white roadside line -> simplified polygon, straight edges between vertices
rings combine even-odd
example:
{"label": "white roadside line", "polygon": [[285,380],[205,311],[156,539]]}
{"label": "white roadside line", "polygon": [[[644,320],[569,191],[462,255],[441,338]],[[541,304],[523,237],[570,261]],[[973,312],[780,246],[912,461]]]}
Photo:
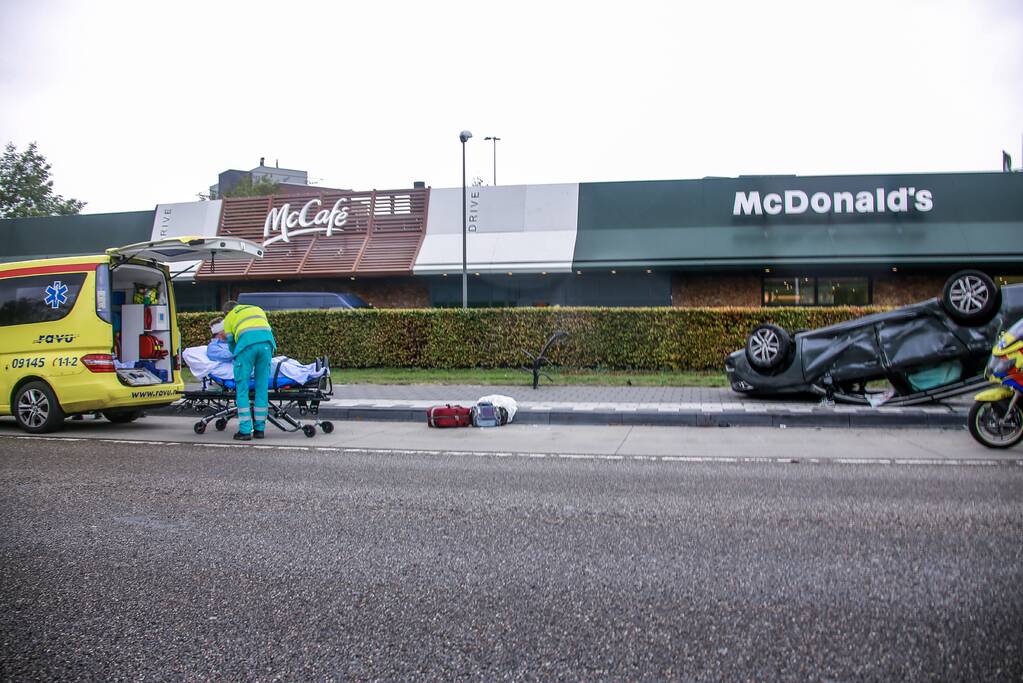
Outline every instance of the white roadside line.
{"label": "white roadside line", "polygon": [[1023,457],[1002,459],[980,458],[975,459],[955,458],[806,458],[756,456],[648,455],[488,451],[416,449],[398,449],[269,445],[246,443],[211,443],[180,441],[166,441],[40,436],[16,436],[0,435],[0,439],[29,440],[72,442],[90,441],[102,443],[137,445],[184,446],[211,449],[252,449],[264,451],[282,451],[352,455],[366,454],[388,456],[440,456],[494,458],[518,458],[611,461],[645,461],[691,463],[743,464],[810,464],[929,466],[971,466],[976,467],[1023,466]]}

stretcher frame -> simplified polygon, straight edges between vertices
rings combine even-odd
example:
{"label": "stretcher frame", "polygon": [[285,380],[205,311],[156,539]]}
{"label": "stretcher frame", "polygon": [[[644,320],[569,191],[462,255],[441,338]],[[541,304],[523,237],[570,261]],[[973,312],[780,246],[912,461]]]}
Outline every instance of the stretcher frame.
{"label": "stretcher frame", "polygon": [[[322,376],[303,385],[287,386],[268,390],[268,405],[267,422],[287,433],[302,431],[306,437],[314,437],[318,426],[323,433],[331,433],[335,427],[331,421],[319,419],[319,406],[321,402],[330,402],[332,395],[332,383],[328,358],[316,358],[317,365],[327,370]],[[179,412],[191,409],[198,413],[206,413],[192,426],[195,434],[203,434],[211,421],[217,431],[224,431],[231,419],[239,417],[235,389],[229,389],[205,376],[202,381],[202,389],[183,392],[183,401],[178,406]],[[273,376],[275,387],[280,377],[281,363],[277,363]],[[312,421],[297,419],[290,414],[297,409],[300,416],[310,416]],[[253,405],[254,389],[250,389],[250,406]]]}

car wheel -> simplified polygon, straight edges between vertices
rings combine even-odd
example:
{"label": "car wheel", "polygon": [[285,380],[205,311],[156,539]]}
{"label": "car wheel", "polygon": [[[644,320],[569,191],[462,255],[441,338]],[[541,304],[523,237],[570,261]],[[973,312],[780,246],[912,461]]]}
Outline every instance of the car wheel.
{"label": "car wheel", "polygon": [[142,414],[142,410],[109,410],[107,411],[102,411],[102,415],[109,421],[116,424],[130,423],[138,419]]}
{"label": "car wheel", "polygon": [[14,400],[14,414],[16,421],[20,428],[27,432],[35,434],[50,432],[60,427],[65,418],[65,414],[58,402],[51,388],[43,382],[34,381],[23,385],[16,393]]}
{"label": "car wheel", "polygon": [[978,325],[986,323],[992,318],[1000,303],[1000,292],[993,279],[981,271],[970,270],[956,273],[947,280],[942,291],[941,302],[949,316],[961,324],[970,325]]}
{"label": "car wheel", "polygon": [[779,369],[788,357],[792,342],[788,333],[782,328],[773,324],[761,324],[754,328],[748,337],[745,351],[747,359],[752,367],[761,371],[767,371]]}
{"label": "car wheel", "polygon": [[1012,447],[1023,440],[1023,412],[1017,403],[1011,414],[1005,414],[1008,407],[1008,400],[998,402],[975,402],[968,415],[968,428],[973,438],[986,447],[1000,449]]}

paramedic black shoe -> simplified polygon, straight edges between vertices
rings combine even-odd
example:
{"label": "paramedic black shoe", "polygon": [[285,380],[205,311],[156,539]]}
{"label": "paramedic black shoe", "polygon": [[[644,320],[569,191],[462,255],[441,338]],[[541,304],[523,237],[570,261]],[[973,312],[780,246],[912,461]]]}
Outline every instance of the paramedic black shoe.
{"label": "paramedic black shoe", "polygon": [[252,439],[252,435],[248,433],[238,432],[233,435],[233,439],[241,441],[248,441]]}
{"label": "paramedic black shoe", "polygon": [[262,430],[254,430],[251,436],[255,439],[264,439],[264,431]]}

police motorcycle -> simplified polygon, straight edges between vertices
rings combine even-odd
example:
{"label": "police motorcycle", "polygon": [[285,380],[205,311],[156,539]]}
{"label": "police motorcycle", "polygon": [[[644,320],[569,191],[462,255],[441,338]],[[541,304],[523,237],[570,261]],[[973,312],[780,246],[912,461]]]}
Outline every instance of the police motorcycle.
{"label": "police motorcycle", "polygon": [[999,385],[974,395],[975,402],[969,413],[968,426],[970,433],[976,441],[990,448],[1007,448],[1018,444],[1023,438],[1023,343],[1023,318],[999,335],[984,373],[989,381]]}

